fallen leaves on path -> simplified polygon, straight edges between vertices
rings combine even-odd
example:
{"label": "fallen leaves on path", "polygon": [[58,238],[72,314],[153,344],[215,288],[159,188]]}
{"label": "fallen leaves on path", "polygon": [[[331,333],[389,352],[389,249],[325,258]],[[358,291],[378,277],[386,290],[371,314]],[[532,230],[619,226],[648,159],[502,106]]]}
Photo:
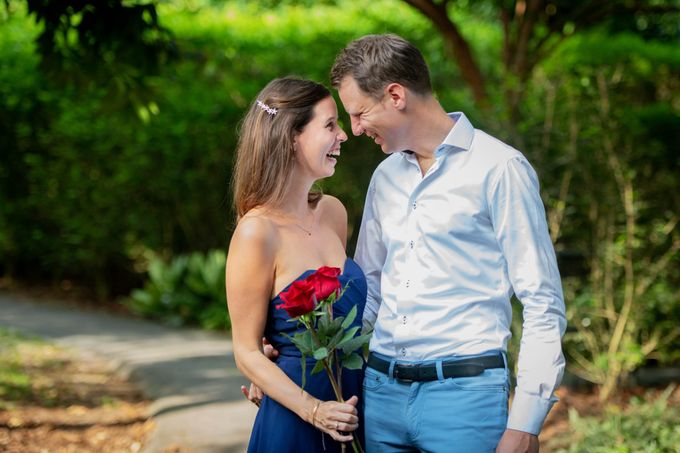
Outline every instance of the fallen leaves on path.
{"label": "fallen leaves on path", "polygon": [[13,373],[0,376],[0,451],[15,453],[81,453],[94,452],[101,453],[140,452],[154,424],[148,419],[148,405],[134,385],[118,376],[106,361],[92,356],[78,356],[73,353],[39,341],[4,337],[0,337],[0,365]]}

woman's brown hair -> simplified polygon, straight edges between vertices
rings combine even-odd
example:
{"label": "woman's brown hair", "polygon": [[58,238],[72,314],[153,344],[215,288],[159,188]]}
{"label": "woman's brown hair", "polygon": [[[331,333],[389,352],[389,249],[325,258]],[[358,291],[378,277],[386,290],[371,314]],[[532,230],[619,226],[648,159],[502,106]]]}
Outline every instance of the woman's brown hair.
{"label": "woman's brown hair", "polygon": [[[234,205],[238,219],[253,208],[267,204],[277,205],[282,199],[291,177],[294,164],[294,137],[300,133],[313,117],[313,109],[320,101],[332,95],[325,86],[312,81],[290,77],[274,79],[261,91],[251,105],[241,124],[237,149],[237,156],[233,177]],[[322,194],[313,192],[310,196],[310,202],[316,202]]]}

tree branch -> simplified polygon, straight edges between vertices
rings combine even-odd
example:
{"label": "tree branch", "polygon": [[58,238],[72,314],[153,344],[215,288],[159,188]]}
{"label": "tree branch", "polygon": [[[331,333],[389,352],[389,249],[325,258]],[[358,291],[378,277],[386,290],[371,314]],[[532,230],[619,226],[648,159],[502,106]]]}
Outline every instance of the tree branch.
{"label": "tree branch", "polygon": [[680,238],[675,238],[671,246],[649,269],[646,278],[638,282],[636,289],[636,296],[641,296],[656,279],[664,268],[665,268],[673,257],[680,249]]}
{"label": "tree branch", "polygon": [[511,22],[509,14],[506,9],[501,9],[501,19],[503,27],[503,51],[502,55],[504,67],[509,67],[512,56],[513,50],[511,46],[511,38],[510,40],[511,32]]}
{"label": "tree branch", "polygon": [[542,0],[530,0],[526,6],[526,10],[522,16],[522,19],[519,25],[519,29],[517,39],[517,49],[515,53],[514,68],[514,72],[521,80],[525,80],[531,69],[526,66],[529,50],[529,43],[534,33],[534,29],[538,18],[538,13],[542,4]]}
{"label": "tree branch", "polygon": [[447,48],[454,58],[461,72],[463,78],[471,89],[476,103],[484,108],[488,103],[488,94],[486,90],[485,82],[478,64],[472,54],[469,44],[461,34],[456,25],[448,16],[447,5],[447,1],[438,4],[431,0],[403,0],[413,7],[430,20],[441,33]]}

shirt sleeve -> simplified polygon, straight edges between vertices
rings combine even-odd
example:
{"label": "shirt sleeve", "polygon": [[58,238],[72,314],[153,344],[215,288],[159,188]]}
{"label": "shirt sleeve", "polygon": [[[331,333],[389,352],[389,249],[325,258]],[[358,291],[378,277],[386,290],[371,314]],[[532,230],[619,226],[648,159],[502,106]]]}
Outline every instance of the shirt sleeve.
{"label": "shirt sleeve", "polygon": [[381,276],[386,257],[386,248],[382,241],[381,227],[376,206],[375,175],[371,180],[367,193],[355,254],[355,260],[363,270],[366,276],[368,288],[367,301],[364,309],[363,322],[364,333],[372,329],[377,317],[381,301]]}
{"label": "shirt sleeve", "polygon": [[565,365],[560,341],[566,327],[566,320],[562,289],[556,258],[549,234],[543,204],[541,200],[537,175],[525,158],[519,156],[510,160],[500,170],[490,194],[490,211],[495,234],[508,266],[508,274],[515,294],[523,305],[523,330],[518,360],[517,385],[506,428],[527,432],[537,436],[551,407],[557,400],[553,394],[561,381]]}

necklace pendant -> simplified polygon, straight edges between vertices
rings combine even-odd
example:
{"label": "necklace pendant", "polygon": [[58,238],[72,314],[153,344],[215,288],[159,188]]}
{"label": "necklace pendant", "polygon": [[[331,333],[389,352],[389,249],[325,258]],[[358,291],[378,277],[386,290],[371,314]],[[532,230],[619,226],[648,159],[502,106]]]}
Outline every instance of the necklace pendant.
{"label": "necklace pendant", "polygon": [[311,229],[307,229],[304,227],[296,223],[295,226],[296,226],[306,233],[308,236],[312,236],[312,231]]}

